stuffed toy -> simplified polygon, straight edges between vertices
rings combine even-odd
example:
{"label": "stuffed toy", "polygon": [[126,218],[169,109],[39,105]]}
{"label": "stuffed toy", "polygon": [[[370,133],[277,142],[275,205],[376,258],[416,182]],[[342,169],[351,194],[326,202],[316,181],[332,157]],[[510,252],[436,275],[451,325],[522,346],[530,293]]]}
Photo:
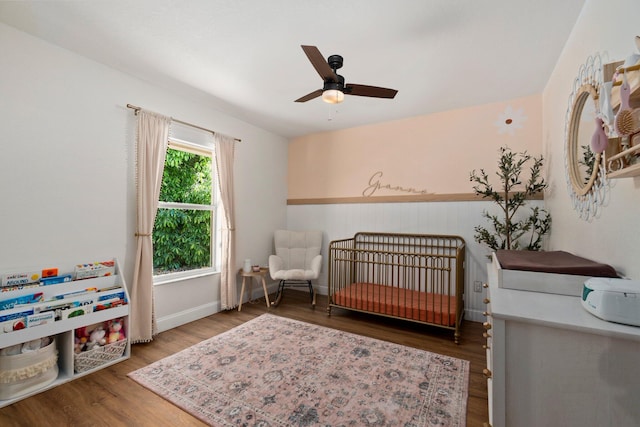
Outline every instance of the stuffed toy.
{"label": "stuffed toy", "polygon": [[106,345],[106,332],[102,326],[98,326],[90,333],[88,341],[86,345],[86,350],[90,350],[96,347]]}
{"label": "stuffed toy", "polygon": [[74,346],[74,351],[76,354],[86,350],[86,344],[88,341],[88,334],[86,326],[75,329]]}
{"label": "stuffed toy", "polygon": [[125,335],[123,329],[123,324],[122,319],[114,319],[109,322],[109,334],[107,339],[108,343],[112,343],[124,339]]}

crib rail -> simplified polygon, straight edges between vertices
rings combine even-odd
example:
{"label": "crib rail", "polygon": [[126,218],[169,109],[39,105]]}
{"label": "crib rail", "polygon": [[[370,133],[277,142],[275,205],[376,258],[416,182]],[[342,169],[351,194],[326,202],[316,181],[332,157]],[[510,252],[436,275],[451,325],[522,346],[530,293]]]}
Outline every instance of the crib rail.
{"label": "crib rail", "polygon": [[329,314],[332,307],[337,307],[394,317],[435,325],[456,330],[455,337],[457,342],[463,312],[465,241],[457,236],[361,232],[352,238],[332,241],[329,247]]}

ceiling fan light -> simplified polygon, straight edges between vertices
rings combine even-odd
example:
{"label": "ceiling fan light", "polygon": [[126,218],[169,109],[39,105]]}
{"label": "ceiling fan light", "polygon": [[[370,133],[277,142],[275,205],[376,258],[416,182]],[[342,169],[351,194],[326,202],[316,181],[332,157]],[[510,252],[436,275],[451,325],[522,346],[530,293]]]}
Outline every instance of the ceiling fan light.
{"label": "ceiling fan light", "polygon": [[337,104],[343,102],[344,98],[344,94],[342,91],[335,89],[331,89],[323,91],[322,97],[323,101],[328,103],[331,104]]}

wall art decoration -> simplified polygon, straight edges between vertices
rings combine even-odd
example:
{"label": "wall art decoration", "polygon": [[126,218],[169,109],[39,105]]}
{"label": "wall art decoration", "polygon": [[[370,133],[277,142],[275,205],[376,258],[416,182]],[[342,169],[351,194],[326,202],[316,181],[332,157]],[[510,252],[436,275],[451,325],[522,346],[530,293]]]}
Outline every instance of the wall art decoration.
{"label": "wall art decoration", "polygon": [[523,108],[515,109],[510,105],[505,108],[505,110],[498,115],[498,120],[494,124],[498,129],[498,134],[505,134],[514,135],[517,130],[522,128],[524,123],[527,119],[523,112]]}

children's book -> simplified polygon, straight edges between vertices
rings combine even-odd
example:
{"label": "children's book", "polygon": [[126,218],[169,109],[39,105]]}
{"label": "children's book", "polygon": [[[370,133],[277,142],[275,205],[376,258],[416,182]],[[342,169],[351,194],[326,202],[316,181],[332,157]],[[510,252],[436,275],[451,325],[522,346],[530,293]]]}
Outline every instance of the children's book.
{"label": "children's book", "polygon": [[42,291],[37,293],[35,293],[0,301],[0,310],[4,310],[11,309],[17,306],[26,305],[41,302],[44,300]]}

